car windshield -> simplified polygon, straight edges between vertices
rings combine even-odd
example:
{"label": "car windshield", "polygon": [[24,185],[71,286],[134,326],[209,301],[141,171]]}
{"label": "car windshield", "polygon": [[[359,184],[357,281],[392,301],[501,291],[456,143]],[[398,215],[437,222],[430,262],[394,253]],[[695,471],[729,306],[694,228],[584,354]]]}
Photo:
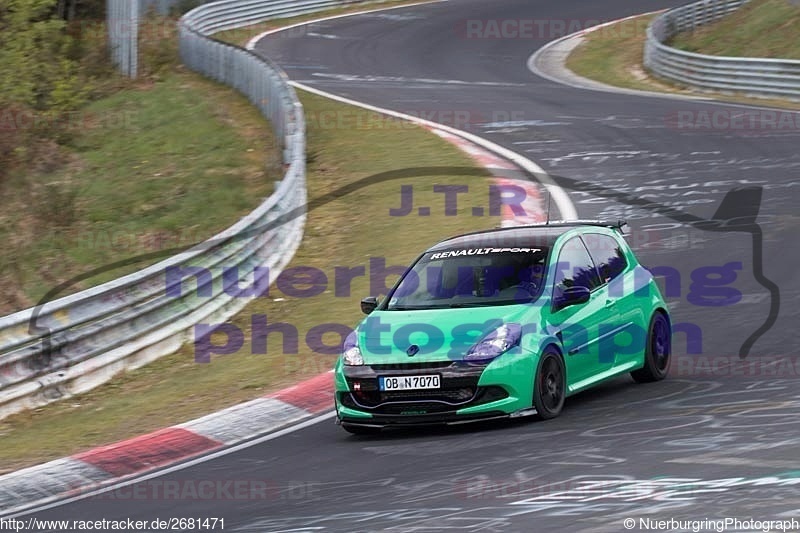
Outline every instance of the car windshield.
{"label": "car windshield", "polygon": [[454,249],[426,253],[403,277],[389,297],[385,310],[410,310],[507,305],[530,303],[538,298],[542,290],[547,254],[547,249],[542,247],[532,248],[485,248]]}

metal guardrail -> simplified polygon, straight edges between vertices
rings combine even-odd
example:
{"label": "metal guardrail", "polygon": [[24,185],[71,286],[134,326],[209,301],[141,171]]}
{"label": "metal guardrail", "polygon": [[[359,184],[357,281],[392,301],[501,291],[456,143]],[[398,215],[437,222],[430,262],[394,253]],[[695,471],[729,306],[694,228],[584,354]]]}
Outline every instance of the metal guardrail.
{"label": "metal guardrail", "polygon": [[139,35],[137,30],[142,21],[151,12],[164,16],[184,9],[188,6],[214,3],[214,7],[202,12],[196,12],[198,26],[194,28],[203,33],[208,34],[221,30],[238,28],[271,18],[282,18],[312,13],[325,9],[370,1],[377,3],[388,0],[225,0],[221,1],[205,0],[106,0],[107,21],[109,44],[113,60],[123,74],[131,78],[137,78],[138,72]]}
{"label": "metal guardrail", "polygon": [[728,92],[740,92],[760,96],[800,98],[800,60],[791,60],[711,56],[688,52],[671,47],[666,44],[675,35],[715,21],[736,10],[749,0],[705,0],[667,11],[652,21],[647,30],[644,58],[644,66],[657,76],[698,89]]}
{"label": "metal guardrail", "polygon": [[305,221],[305,125],[302,107],[283,73],[275,64],[246,50],[208,37],[212,32],[243,26],[273,17],[303,14],[360,0],[225,0],[198,7],[185,15],[179,22],[180,54],[187,67],[240,90],[268,118],[283,145],[286,173],[273,194],[248,216],[206,242],[135,273],[40,306],[0,318],[0,418],[91,389],[124,370],[136,368],[176,350],[190,339],[194,324],[201,322],[217,323],[235,314],[252,299],[247,290],[264,282],[266,272],[273,280],[291,259],[301,240]]}
{"label": "metal guardrail", "polygon": [[138,30],[142,4],[137,0],[106,0],[106,21],[111,57],[113,62],[125,76],[136,79],[138,71]]}

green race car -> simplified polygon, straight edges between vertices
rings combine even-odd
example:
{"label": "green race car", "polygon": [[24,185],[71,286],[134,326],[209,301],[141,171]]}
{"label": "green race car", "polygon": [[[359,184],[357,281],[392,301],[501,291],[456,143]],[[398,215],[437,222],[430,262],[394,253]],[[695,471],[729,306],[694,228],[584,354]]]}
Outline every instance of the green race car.
{"label": "green race car", "polygon": [[403,275],[384,299],[365,298],[360,305],[367,316],[347,339],[335,368],[335,400],[339,424],[351,433],[372,433],[386,427],[442,423],[454,424],[492,418],[536,415],[545,420],[560,414],[567,396],[629,371],[637,382],[657,381],[666,377],[670,361],[671,323],[667,306],[651,273],[640,264],[622,235],[622,224],[577,221],[499,229],[462,235],[441,242],[424,252]]}

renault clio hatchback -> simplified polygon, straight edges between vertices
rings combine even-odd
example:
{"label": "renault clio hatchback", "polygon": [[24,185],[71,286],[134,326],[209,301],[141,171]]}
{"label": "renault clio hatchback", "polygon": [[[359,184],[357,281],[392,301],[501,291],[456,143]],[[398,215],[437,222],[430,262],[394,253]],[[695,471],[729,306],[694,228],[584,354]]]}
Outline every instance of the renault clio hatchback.
{"label": "renault clio hatchback", "polygon": [[566,397],[626,372],[638,382],[662,380],[670,364],[671,320],[666,304],[651,273],[640,264],[621,233],[624,224],[578,221],[507,228],[461,235],[438,243],[418,257],[384,299],[366,298],[360,304],[367,316],[346,340],[335,368],[335,401],[339,424],[351,433],[372,433],[391,426],[464,423],[482,419],[534,415],[546,420],[560,415]]}

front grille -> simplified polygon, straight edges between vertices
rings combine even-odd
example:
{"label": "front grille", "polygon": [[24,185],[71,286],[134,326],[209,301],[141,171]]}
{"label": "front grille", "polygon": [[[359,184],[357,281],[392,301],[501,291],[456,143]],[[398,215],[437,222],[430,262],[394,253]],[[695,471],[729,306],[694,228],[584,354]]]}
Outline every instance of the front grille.
{"label": "front grille", "polygon": [[444,402],[452,404],[459,404],[468,401],[473,398],[475,391],[475,387],[462,387],[453,389],[414,390],[402,391],[355,391],[353,393],[357,401],[363,405],[373,407],[384,403],[395,402],[410,402],[423,400]]}
{"label": "front grille", "polygon": [[339,398],[343,405],[351,408],[368,411],[375,414],[398,415],[412,415],[429,414],[449,412],[454,413],[459,409],[475,405],[480,405],[508,397],[506,390],[498,386],[487,387],[467,387],[452,389],[405,391],[365,391],[341,392]]}
{"label": "front grille", "polygon": [[483,387],[479,388],[479,391],[471,405],[479,405],[507,398],[509,393],[504,388],[497,386],[490,386],[488,387]]}
{"label": "front grille", "polygon": [[[339,401],[345,406],[362,411],[371,413],[376,416],[382,415],[402,417],[444,413],[455,416],[458,410],[474,405],[478,405],[507,397],[507,392],[501,387],[479,387],[478,383],[486,364],[467,364],[456,361],[441,361],[439,362],[413,363],[386,365],[365,365],[344,367],[345,376],[350,392],[339,392]],[[420,375],[418,374],[439,374],[441,389],[383,391],[379,390],[380,377]]]}
{"label": "front grille", "polygon": [[372,370],[380,372],[389,371],[395,371],[399,370],[403,371],[408,370],[435,370],[452,366],[456,363],[453,361],[441,361],[439,362],[409,363],[387,364],[374,364],[369,366],[373,369]]}
{"label": "front grille", "polygon": [[419,415],[440,413],[454,411],[453,407],[447,404],[432,402],[418,402],[411,404],[385,404],[372,412],[388,415]]}
{"label": "front grille", "polygon": [[[447,374],[443,372],[437,372],[441,377],[441,389],[431,389],[419,391],[394,391],[388,392],[379,390],[379,376],[372,375],[368,377],[361,378],[348,376],[346,377],[350,390],[356,391],[364,393],[371,392],[378,394],[385,394],[406,393],[408,392],[417,393],[421,392],[428,395],[435,394],[446,394],[450,391],[461,389],[471,389],[472,394],[476,390],[479,378],[479,374],[464,374],[460,373],[452,374]],[[372,400],[375,404],[385,401],[375,396]],[[390,376],[404,375],[405,374],[389,373],[383,375]]]}

